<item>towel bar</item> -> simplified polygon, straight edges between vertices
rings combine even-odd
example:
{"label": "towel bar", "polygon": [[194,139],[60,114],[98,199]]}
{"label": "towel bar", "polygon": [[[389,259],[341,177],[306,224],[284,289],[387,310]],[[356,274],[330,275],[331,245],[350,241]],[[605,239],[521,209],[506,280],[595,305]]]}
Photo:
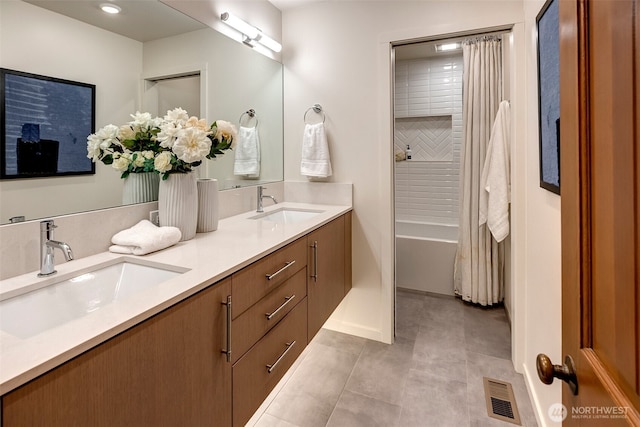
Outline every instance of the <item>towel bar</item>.
{"label": "towel bar", "polygon": [[313,106],[308,108],[305,112],[304,117],[303,115],[303,120],[306,125],[306,118],[309,111],[313,110],[316,114],[321,114],[323,119],[322,122],[323,123],[325,122],[326,116],[321,105],[319,104],[314,104]]}
{"label": "towel bar", "polygon": [[239,123],[242,127],[242,120],[245,115],[249,115],[249,118],[246,123],[249,123],[251,119],[255,119],[255,125],[252,127],[257,127],[258,123],[258,119],[256,113],[254,109],[250,109],[243,113],[242,113],[239,119]]}

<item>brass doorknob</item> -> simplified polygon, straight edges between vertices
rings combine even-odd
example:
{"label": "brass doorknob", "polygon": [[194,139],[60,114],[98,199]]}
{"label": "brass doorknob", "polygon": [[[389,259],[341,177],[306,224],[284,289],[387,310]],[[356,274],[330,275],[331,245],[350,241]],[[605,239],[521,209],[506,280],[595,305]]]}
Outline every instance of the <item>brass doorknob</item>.
{"label": "brass doorknob", "polygon": [[554,365],[546,354],[538,354],[536,361],[538,375],[541,381],[545,384],[552,384],[555,377],[567,383],[574,395],[578,395],[578,383],[576,374],[574,361],[570,355],[565,356],[565,363],[562,365]]}

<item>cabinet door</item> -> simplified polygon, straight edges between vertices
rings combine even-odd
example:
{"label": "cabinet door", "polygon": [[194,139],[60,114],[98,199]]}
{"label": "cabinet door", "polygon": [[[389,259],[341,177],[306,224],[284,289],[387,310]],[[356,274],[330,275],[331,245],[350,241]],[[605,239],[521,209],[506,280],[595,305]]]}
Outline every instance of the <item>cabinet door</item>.
{"label": "cabinet door", "polygon": [[226,340],[226,308],[221,304],[230,293],[230,280],[210,287],[17,389],[2,397],[2,415],[3,427],[26,426],[138,426],[231,426],[231,366],[221,352]]}
{"label": "cabinet door", "polygon": [[344,297],[345,292],[345,219],[343,215],[309,234],[307,240],[309,251],[308,269],[309,273],[308,282],[308,339],[311,340],[319,330]]}

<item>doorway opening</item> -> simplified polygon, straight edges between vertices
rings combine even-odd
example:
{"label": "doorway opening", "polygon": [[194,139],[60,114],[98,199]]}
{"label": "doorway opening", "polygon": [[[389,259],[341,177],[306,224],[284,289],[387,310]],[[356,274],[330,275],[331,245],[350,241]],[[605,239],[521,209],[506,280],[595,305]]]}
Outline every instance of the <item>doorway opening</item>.
{"label": "doorway opening", "polygon": [[[489,36],[502,39],[503,87],[503,98],[509,100],[509,45],[510,29],[499,29],[393,45],[393,137],[394,166],[393,177],[395,232],[395,337],[417,340],[430,338],[432,346],[449,346],[446,341],[439,343],[432,337],[445,336],[455,341],[461,352],[447,353],[448,349],[430,350],[429,357],[436,355],[454,357],[464,356],[465,349],[504,359],[511,359],[511,339],[509,318],[503,307],[488,309],[464,303],[454,295],[454,264],[457,248],[460,196],[461,153],[463,148],[463,80],[464,64],[461,45],[470,37]],[[509,274],[505,274],[505,300],[510,298]],[[508,256],[505,263],[508,272],[510,260]]]}

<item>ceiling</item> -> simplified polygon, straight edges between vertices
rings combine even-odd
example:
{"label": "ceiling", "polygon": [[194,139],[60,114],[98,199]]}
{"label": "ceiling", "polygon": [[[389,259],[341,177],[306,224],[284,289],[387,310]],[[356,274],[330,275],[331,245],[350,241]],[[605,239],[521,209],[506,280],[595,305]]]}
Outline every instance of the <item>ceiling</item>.
{"label": "ceiling", "polygon": [[284,11],[288,9],[292,9],[299,6],[315,2],[322,1],[320,0],[267,0],[280,10]]}
{"label": "ceiling", "polygon": [[[26,2],[124,36],[142,42],[173,36],[187,32],[205,28],[205,25],[187,16],[156,0],[119,0],[115,1],[103,0],[23,0]],[[116,15],[110,15],[101,11],[99,5],[103,3],[113,3],[122,8],[122,12]]]}

